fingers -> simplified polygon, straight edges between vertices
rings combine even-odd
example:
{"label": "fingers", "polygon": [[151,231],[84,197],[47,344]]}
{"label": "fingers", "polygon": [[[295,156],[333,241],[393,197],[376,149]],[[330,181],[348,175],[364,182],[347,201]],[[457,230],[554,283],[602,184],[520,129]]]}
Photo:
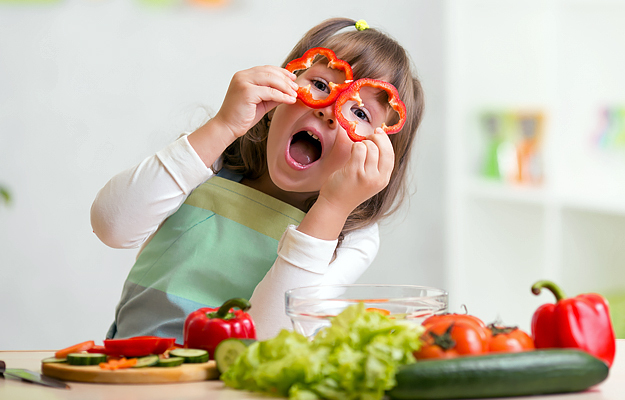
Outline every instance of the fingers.
{"label": "fingers", "polygon": [[284,69],[273,66],[259,66],[240,72],[240,79],[250,86],[250,94],[255,97],[251,100],[257,104],[261,102],[286,103],[293,103],[296,101],[298,85],[295,82],[295,75]]}
{"label": "fingers", "polygon": [[350,160],[348,162],[354,171],[355,173],[366,174],[366,170],[365,165],[366,164],[369,151],[367,146],[364,142],[356,142],[352,145],[351,154]]}
{"label": "fingers", "polygon": [[368,175],[379,172],[379,163],[380,153],[378,147],[375,142],[369,139],[362,142],[366,148],[366,157],[364,161],[364,172]]}
{"label": "fingers", "polygon": [[253,94],[254,98],[252,101],[257,104],[266,103],[266,111],[268,111],[279,104],[284,103],[288,104],[292,104],[296,102],[297,98],[297,93],[285,93],[279,90],[272,87],[258,86]]}
{"label": "fingers", "polygon": [[358,150],[353,148],[352,157],[357,154],[362,163],[364,173],[369,175],[374,174],[379,174],[389,178],[394,166],[394,151],[388,135],[379,127],[373,135],[369,136],[367,139],[360,142],[361,146],[353,146],[358,148]]}
{"label": "fingers", "polygon": [[377,128],[374,133],[369,139],[375,144],[379,152],[378,163],[377,167],[379,171],[387,173],[391,173],[394,167],[395,161],[395,156],[393,147],[391,142],[388,136],[381,128]]}
{"label": "fingers", "polygon": [[394,165],[394,151],[388,135],[381,130],[376,130],[375,134],[362,141],[352,142],[350,156],[345,165],[330,176],[320,190],[320,195],[327,199],[340,199],[340,203],[351,211],[361,203],[383,190],[389,183]]}
{"label": "fingers", "polygon": [[281,103],[292,104],[297,101],[297,85],[294,81],[295,75],[284,69],[273,66],[262,66],[240,71],[234,74],[224,100],[217,116],[226,123],[237,136],[241,136],[261,119],[263,115]]}

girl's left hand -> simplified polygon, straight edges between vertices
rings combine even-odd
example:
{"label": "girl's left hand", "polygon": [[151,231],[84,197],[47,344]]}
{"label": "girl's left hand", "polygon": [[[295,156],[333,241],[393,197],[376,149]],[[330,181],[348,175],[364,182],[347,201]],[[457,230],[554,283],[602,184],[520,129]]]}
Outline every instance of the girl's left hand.
{"label": "girl's left hand", "polygon": [[355,142],[352,146],[351,155],[345,166],[332,174],[320,189],[319,197],[345,212],[345,216],[349,215],[357,206],[382,190],[388,185],[394,166],[395,157],[393,148],[388,136],[381,128],[377,128],[373,135],[360,142]]}

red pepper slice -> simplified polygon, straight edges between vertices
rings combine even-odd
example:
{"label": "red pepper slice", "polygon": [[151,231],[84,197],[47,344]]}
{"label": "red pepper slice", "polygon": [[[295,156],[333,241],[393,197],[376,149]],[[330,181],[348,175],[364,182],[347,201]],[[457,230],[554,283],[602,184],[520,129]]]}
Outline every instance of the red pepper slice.
{"label": "red pepper slice", "polygon": [[68,354],[86,351],[95,346],[95,342],[93,340],[89,340],[81,343],[76,344],[66,348],[59,350],[55,353],[55,358],[65,358]]}
{"label": "red pepper slice", "polygon": [[339,94],[347,88],[353,79],[353,73],[350,65],[345,61],[337,58],[336,54],[332,50],[321,47],[314,47],[305,52],[303,56],[288,63],[285,68],[291,72],[299,70],[305,70],[309,68],[313,65],[314,60],[317,55],[322,55],[328,59],[328,67],[330,68],[344,71],[345,75],[345,82],[339,83],[329,82],[328,86],[331,90],[327,97],[323,99],[314,99],[310,90],[310,84],[302,87],[299,87],[297,91],[299,99],[310,108],[322,108],[334,103]]}
{"label": "red pepper slice", "polygon": [[95,346],[85,351],[88,353],[96,353],[107,354],[106,348],[103,346],[99,345],[95,345]]}
{"label": "red pepper slice", "polygon": [[355,142],[364,140],[366,137],[356,133],[358,122],[354,121],[349,121],[342,112],[343,105],[348,101],[352,100],[357,102],[360,106],[364,106],[360,93],[361,88],[365,86],[381,89],[387,92],[389,105],[399,114],[399,121],[391,126],[387,126],[384,122],[381,127],[385,133],[390,134],[395,133],[401,130],[406,120],[406,107],[399,97],[397,89],[391,84],[387,82],[368,78],[364,78],[351,83],[349,87],[344,91],[340,95],[336,101],[335,106],[335,115],[340,124],[347,132],[350,138]]}
{"label": "red pepper slice", "polygon": [[174,345],[175,338],[163,338],[155,336],[139,336],[126,339],[109,339],[103,341],[106,355],[115,355],[131,357],[136,357],[154,354],[161,354]]}
{"label": "red pepper slice", "polygon": [[608,366],[612,365],[615,355],[616,340],[611,321],[607,302],[601,295],[593,293],[584,294],[571,298],[566,298],[562,290],[551,281],[538,281],[532,287],[532,292],[538,295],[543,287],[549,290],[556,296],[556,304],[544,304],[535,311],[532,320],[532,333],[536,348],[577,348],[585,351],[604,361]]}
{"label": "red pepper slice", "polygon": [[[211,358],[214,358],[214,352],[218,344],[222,341],[229,338],[256,339],[256,333],[254,324],[252,319],[246,311],[251,307],[250,303],[245,299],[239,298],[235,298],[226,301],[220,308],[201,308],[189,314],[185,321],[183,334],[185,348],[194,348],[207,350]],[[240,308],[240,310],[233,310],[234,307]]]}

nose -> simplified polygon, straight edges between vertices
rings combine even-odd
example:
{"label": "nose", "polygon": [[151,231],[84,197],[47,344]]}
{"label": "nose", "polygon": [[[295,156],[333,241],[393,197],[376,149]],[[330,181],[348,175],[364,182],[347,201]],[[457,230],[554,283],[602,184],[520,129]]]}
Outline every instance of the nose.
{"label": "nose", "polygon": [[334,128],[337,126],[337,121],[334,112],[334,103],[332,105],[314,110],[313,112],[316,117],[319,118],[328,124],[329,127]]}

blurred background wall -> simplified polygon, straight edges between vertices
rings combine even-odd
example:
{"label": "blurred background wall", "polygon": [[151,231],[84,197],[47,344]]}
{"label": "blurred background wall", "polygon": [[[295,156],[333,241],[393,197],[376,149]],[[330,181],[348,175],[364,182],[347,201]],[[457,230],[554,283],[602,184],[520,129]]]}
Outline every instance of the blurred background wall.
{"label": "blurred background wall", "polygon": [[426,110],[413,160],[410,203],[404,211],[383,224],[380,255],[359,282],[420,284],[441,287],[450,292],[450,311],[462,312],[462,306],[490,323],[496,320],[527,329],[535,307],[554,300],[547,292],[534,297],[528,289],[539,278],[558,281],[568,295],[596,290],[610,298],[615,325],[623,338],[625,306],[625,62],[625,0],[367,0],[263,1],[243,0],[0,0],[0,187],[10,191],[11,201],[0,199],[0,349],[53,349],[89,339],[101,340],[111,322],[124,280],[136,255],[136,250],[114,250],[100,243],[90,228],[89,209],[98,190],[115,174],[149,156],[217,111],[234,72],[261,64],[279,65],[303,33],[324,19],[340,15],[363,20],[395,37],[410,53],[426,92]]}

